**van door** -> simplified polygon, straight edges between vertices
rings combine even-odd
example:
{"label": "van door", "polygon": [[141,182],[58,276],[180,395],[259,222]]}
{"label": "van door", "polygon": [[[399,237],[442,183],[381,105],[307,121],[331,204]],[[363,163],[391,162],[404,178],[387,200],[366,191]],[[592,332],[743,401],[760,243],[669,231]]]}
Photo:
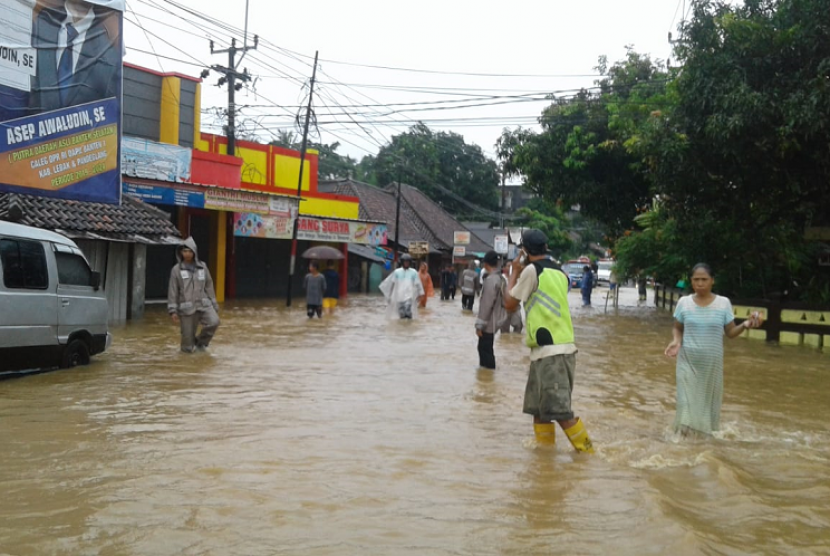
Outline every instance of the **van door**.
{"label": "van door", "polygon": [[49,347],[54,348],[57,344],[57,299],[55,295],[56,282],[55,278],[50,279],[46,248],[41,241],[16,238],[0,238],[0,266],[2,270],[3,285],[0,294],[0,348],[30,348]]}
{"label": "van door", "polygon": [[58,338],[61,344],[66,344],[70,335],[74,332],[83,330],[92,335],[107,334],[107,302],[102,290],[97,291],[92,286],[92,271],[79,249],[70,246],[53,244],[58,278],[57,292],[58,302]]}

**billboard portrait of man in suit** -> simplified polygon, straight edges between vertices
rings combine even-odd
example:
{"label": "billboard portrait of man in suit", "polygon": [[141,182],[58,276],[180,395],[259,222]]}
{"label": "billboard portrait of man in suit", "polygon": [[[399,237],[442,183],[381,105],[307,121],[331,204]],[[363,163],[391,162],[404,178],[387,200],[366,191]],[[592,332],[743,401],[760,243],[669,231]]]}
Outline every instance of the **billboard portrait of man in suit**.
{"label": "billboard portrait of man in suit", "polygon": [[119,12],[109,7],[113,2],[106,0],[38,0],[33,12],[32,47],[37,50],[36,70],[29,99],[30,113],[34,114],[112,97],[120,97],[122,73],[121,17]]}

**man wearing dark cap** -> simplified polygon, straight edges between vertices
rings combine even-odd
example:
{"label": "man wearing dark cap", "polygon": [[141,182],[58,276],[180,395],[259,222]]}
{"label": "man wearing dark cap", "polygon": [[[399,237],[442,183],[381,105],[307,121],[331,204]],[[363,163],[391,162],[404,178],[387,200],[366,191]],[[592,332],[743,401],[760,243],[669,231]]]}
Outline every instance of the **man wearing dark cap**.
{"label": "man wearing dark cap", "polygon": [[524,303],[526,318],[526,342],[531,351],[531,362],[525,394],[523,411],[534,416],[534,430],[538,443],[555,443],[555,425],[557,421],[577,451],[593,453],[593,447],[583,423],[572,411],[571,404],[577,349],[574,342],[574,332],[568,304],[569,277],[547,257],[547,237],[539,230],[532,229],[523,232],[520,256],[514,259],[505,297],[505,306],[508,312],[517,311],[520,303]]}
{"label": "man wearing dark cap", "polygon": [[506,317],[503,304],[502,281],[499,269],[499,256],[495,251],[491,250],[484,255],[483,263],[486,274],[481,290],[478,315],[475,325],[478,342],[479,364],[482,368],[495,369],[495,360],[493,347],[494,341],[494,334]]}

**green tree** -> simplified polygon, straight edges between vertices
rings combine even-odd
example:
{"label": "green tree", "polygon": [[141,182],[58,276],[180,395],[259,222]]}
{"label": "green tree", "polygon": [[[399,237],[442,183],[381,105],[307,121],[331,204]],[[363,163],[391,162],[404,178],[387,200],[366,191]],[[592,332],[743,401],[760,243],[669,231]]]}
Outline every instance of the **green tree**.
{"label": "green tree", "polygon": [[792,294],[815,277],[814,246],[805,242],[803,233],[808,224],[830,223],[830,159],[827,152],[830,130],[826,123],[830,114],[830,0],[747,0],[742,6],[718,1],[700,0],[694,3],[694,15],[684,28],[675,53],[683,68],[672,87],[675,105],[657,113],[628,146],[648,165],[654,187],[676,229],[675,248],[689,266],[702,260],[711,263],[718,273],[718,288],[723,292],[748,296],[766,296],[786,292]]}
{"label": "green tree", "polygon": [[391,143],[381,148],[375,160],[375,173],[378,183],[385,184],[400,180],[420,189],[449,212],[457,216],[476,216],[478,207],[494,211],[499,209],[499,177],[496,162],[486,157],[479,146],[466,143],[461,135],[450,132],[434,132],[423,124],[417,124],[404,133],[392,137]]}
{"label": "green tree", "polygon": [[376,157],[372,155],[365,155],[355,167],[355,173],[354,178],[359,181],[373,185],[378,185],[377,179],[375,171]]}
{"label": "green tree", "polygon": [[541,197],[558,201],[566,206],[578,206],[580,213],[601,223],[610,238],[616,237],[631,225],[632,218],[652,201],[651,184],[641,157],[631,153],[627,145],[657,106],[666,102],[666,86],[668,75],[662,63],[628,49],[627,58],[608,68],[606,57],[600,57],[598,69],[607,76],[596,82],[595,91],[584,90],[571,98],[552,98],[553,103],[544,110],[540,119],[542,132],[537,134],[519,130],[503,133],[496,147],[506,168],[514,169],[524,177],[526,186]]}
{"label": "green tree", "polygon": [[336,152],[340,145],[338,141],[331,144],[312,143],[309,147],[318,151],[318,176],[320,180],[325,180],[346,179],[354,177],[356,173],[356,161],[349,156],[345,156]]}
{"label": "green tree", "polygon": [[548,248],[556,258],[563,259],[573,248],[573,242],[567,232],[567,219],[562,210],[554,206],[546,206],[542,211],[529,207],[523,207],[517,210],[515,224],[528,228],[538,229],[545,233],[548,239]]}

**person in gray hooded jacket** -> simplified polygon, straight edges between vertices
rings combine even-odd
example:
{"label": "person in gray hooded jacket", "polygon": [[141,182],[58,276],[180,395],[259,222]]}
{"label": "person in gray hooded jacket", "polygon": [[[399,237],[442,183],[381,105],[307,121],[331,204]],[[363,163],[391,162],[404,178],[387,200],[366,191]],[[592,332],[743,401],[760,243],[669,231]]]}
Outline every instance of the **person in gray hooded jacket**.
{"label": "person in gray hooded jacket", "polygon": [[494,336],[500,325],[507,317],[506,310],[504,309],[503,282],[499,268],[499,256],[495,251],[491,250],[485,254],[483,261],[487,273],[482,286],[478,317],[475,323],[476,332],[478,339],[479,364],[481,368],[495,369],[496,365],[494,353]]}
{"label": "person in gray hooded jacket", "polygon": [[[171,270],[168,292],[168,312],[175,324],[180,324],[181,332],[181,350],[188,353],[207,348],[220,323],[218,315],[218,305],[211,276],[206,264],[199,260],[196,245],[192,237],[188,237],[176,252],[178,263]],[[201,325],[201,331],[196,335],[198,325]]]}

